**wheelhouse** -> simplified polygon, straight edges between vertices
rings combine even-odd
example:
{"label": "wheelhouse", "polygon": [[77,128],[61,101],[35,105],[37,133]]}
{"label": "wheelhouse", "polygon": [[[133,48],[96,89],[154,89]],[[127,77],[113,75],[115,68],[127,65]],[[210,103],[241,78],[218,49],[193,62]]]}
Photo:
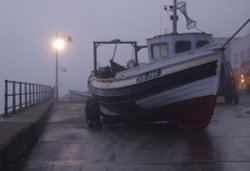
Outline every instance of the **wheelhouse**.
{"label": "wheelhouse", "polygon": [[186,33],[182,34],[171,34],[156,36],[147,40],[149,59],[150,62],[158,59],[170,57],[176,54],[181,53],[199,48],[204,46],[210,43],[212,35],[211,34],[201,33]]}

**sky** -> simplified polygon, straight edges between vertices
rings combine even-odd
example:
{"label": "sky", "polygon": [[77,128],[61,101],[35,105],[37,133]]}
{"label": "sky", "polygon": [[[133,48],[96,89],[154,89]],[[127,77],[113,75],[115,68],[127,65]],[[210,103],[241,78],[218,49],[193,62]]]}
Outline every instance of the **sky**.
{"label": "sky", "polygon": [[[55,85],[55,51],[51,45],[56,33],[63,35],[69,35],[74,39],[72,43],[68,44],[65,50],[59,53],[59,68],[66,68],[67,72],[59,71],[60,95],[66,94],[68,89],[81,90],[87,90],[87,78],[93,68],[93,41],[120,39],[137,41],[140,44],[145,45],[147,38],[166,32],[170,32],[172,27],[169,18],[170,13],[163,10],[164,5],[171,5],[173,0],[0,0],[0,56],[1,60],[0,65],[0,94],[3,99],[3,84],[5,79],[52,85]],[[186,0],[187,4],[187,11],[190,17],[198,22],[198,28],[217,37],[228,37],[234,33],[250,16],[250,0]],[[180,19],[178,25],[178,32],[187,32],[184,18],[180,13]],[[241,32],[239,36],[243,36],[250,33],[250,28],[249,26]]]}

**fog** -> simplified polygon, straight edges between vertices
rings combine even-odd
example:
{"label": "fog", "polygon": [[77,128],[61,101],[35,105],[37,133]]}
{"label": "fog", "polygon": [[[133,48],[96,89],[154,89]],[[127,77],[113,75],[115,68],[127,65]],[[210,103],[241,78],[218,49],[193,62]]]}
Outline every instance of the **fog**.
{"label": "fog", "polygon": [[[51,45],[51,43],[56,33],[65,35],[69,35],[73,38],[73,42],[67,46],[65,50],[59,54],[59,67],[68,69],[66,72],[59,71],[60,88],[60,95],[65,94],[68,89],[83,90],[87,90],[87,78],[93,66],[92,60],[93,52],[93,41],[118,39],[125,40],[134,40],[141,44],[146,44],[145,39],[165,32],[170,32],[172,27],[169,18],[169,14],[163,10],[163,5],[172,5],[172,0],[106,0],[104,1],[96,0],[0,0],[0,49],[1,61],[0,87],[1,97],[2,99],[4,90],[3,84],[5,79],[54,85],[55,81],[55,52]],[[250,16],[250,0],[186,0],[187,4],[187,11],[190,17],[198,22],[198,28],[217,37],[227,37],[233,34]],[[180,13],[179,27],[178,32],[186,31],[184,18]],[[250,28],[249,26],[241,32],[239,36],[243,36],[250,33]]]}

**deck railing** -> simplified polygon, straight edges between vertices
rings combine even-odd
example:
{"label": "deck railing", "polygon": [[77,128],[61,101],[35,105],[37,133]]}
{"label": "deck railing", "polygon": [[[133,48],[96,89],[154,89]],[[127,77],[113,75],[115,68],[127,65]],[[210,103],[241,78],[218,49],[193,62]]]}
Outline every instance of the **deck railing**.
{"label": "deck railing", "polygon": [[21,110],[27,109],[36,105],[42,103],[51,99],[54,98],[54,90],[51,86],[39,84],[30,83],[13,81],[5,80],[5,91],[4,100],[5,104],[4,107],[4,116],[8,116],[9,113],[15,113],[18,111],[23,111]]}

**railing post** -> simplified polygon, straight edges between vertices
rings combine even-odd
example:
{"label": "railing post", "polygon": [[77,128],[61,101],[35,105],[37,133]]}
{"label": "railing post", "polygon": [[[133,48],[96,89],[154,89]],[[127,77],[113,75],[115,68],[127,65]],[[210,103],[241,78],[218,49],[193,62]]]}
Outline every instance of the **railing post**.
{"label": "railing post", "polygon": [[43,86],[42,85],[38,86],[40,87],[40,99],[42,103],[43,101]]}
{"label": "railing post", "polygon": [[25,91],[24,96],[25,94],[25,107],[27,110],[28,106],[27,95],[27,83],[24,83],[25,87]]}
{"label": "railing post", "polygon": [[8,117],[8,80],[5,80],[5,93],[4,98],[5,100],[3,101],[5,101],[4,114],[5,117]]}
{"label": "railing post", "polygon": [[46,86],[46,100],[49,100],[49,96],[50,88],[49,86]]}
{"label": "railing post", "polygon": [[35,91],[36,97],[36,104],[39,104],[39,86],[40,85],[36,84],[35,85],[36,89],[35,87],[36,93]]}
{"label": "railing post", "polygon": [[43,87],[43,101],[46,101],[46,86],[45,85],[41,86]]}
{"label": "railing post", "polygon": [[31,99],[32,93],[31,88],[31,84],[29,82],[28,86],[29,84],[29,107],[31,107],[32,103],[32,97]]}
{"label": "railing post", "polygon": [[43,100],[43,85],[39,85],[39,89],[40,93],[39,92],[40,96],[40,101],[42,104]]}
{"label": "railing post", "polygon": [[35,84],[32,84],[32,89],[33,91],[32,95],[33,93],[33,105],[35,105]]}
{"label": "railing post", "polygon": [[22,101],[22,82],[19,82],[19,110],[22,111],[23,109],[22,104],[23,106]]}
{"label": "railing post", "polygon": [[48,100],[47,95],[48,90],[48,86],[45,86],[45,100]]}
{"label": "railing post", "polygon": [[47,86],[43,85],[43,101],[46,101],[46,87]]}
{"label": "railing post", "polygon": [[38,84],[38,91],[39,99],[39,103],[42,103],[41,99],[42,97],[41,90],[41,86],[42,85]]}
{"label": "railing post", "polygon": [[48,86],[46,86],[44,87],[45,91],[44,96],[46,102],[48,100],[47,96],[48,98]]}
{"label": "railing post", "polygon": [[16,83],[14,80],[12,85],[14,86],[12,87],[13,89],[12,95],[13,99],[12,98],[13,101],[13,105],[12,103],[13,109],[13,113],[16,113]]}
{"label": "railing post", "polygon": [[41,87],[42,87],[40,83],[38,86],[39,92],[38,90],[39,98],[39,103],[40,103],[44,102],[42,100],[43,94],[42,96],[42,91]]}

